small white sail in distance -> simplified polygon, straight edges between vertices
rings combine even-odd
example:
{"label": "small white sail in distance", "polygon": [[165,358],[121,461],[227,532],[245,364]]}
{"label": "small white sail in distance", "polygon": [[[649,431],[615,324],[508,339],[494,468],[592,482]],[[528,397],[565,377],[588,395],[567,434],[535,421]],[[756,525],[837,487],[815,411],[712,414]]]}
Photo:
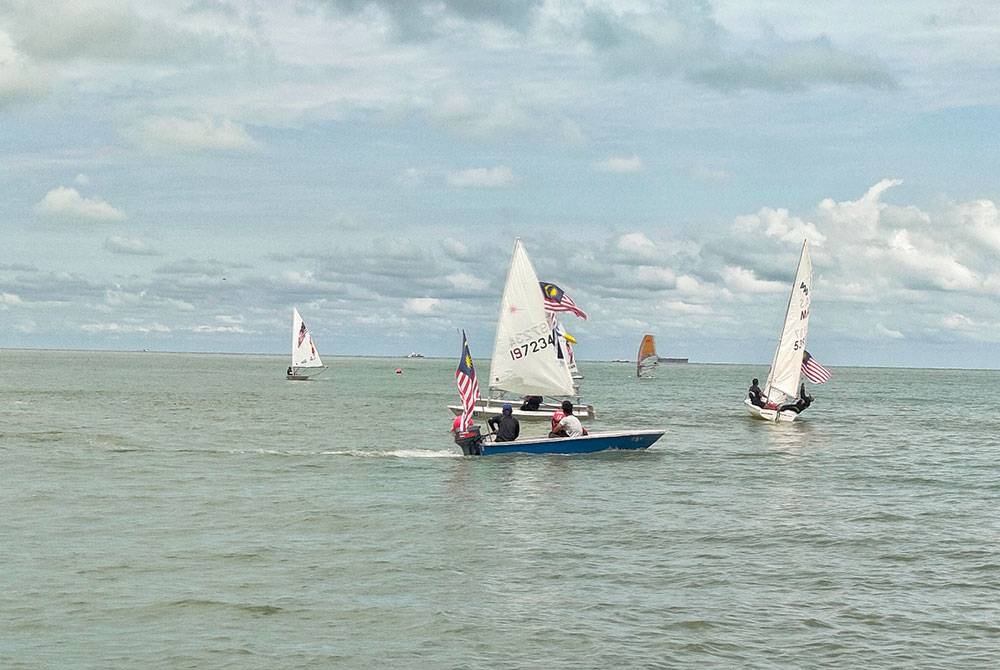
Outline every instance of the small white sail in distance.
{"label": "small white sail in distance", "polygon": [[575,393],[571,374],[564,359],[559,358],[554,333],[544,306],[544,299],[537,276],[519,237],[515,244],[501,302],[490,372],[490,389],[522,395],[571,396]]}
{"label": "small white sail in distance", "polygon": [[806,348],[811,302],[812,278],[812,268],[807,239],[802,246],[799,261],[779,339],[763,393],[768,401],[780,405],[798,396],[803,354]]}
{"label": "small white sail in distance", "polygon": [[293,307],[292,350],[292,368],[319,368],[324,366],[312,337],[297,309]]}

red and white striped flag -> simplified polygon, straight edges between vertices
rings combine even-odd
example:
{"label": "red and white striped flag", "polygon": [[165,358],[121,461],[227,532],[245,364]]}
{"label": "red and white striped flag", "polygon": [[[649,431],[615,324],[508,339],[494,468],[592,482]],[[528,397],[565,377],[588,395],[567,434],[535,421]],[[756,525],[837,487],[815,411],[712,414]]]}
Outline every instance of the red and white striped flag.
{"label": "red and white striped flag", "polygon": [[475,403],[481,398],[477,378],[464,329],[462,332],[463,346],[461,358],[456,373],[456,381],[463,405],[463,410],[460,423],[461,430],[468,430],[472,423],[472,417]]}
{"label": "red and white striped flag", "polygon": [[539,282],[544,298],[544,304],[545,310],[552,313],[563,312],[569,312],[585,320],[588,318],[586,313],[578,307],[569,295],[559,287],[554,284],[546,282]]}
{"label": "red and white striped flag", "polygon": [[804,375],[814,384],[821,384],[830,380],[832,376],[831,372],[826,368],[820,364],[810,355],[808,351],[804,351],[803,359],[801,368]]}

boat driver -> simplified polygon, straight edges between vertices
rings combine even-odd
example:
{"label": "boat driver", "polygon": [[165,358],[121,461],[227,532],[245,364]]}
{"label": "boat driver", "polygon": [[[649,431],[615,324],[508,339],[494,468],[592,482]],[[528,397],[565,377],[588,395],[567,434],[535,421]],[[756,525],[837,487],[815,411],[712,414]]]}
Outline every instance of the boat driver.
{"label": "boat driver", "polygon": [[512,415],[512,405],[509,403],[504,403],[502,407],[502,414],[499,416],[493,416],[489,418],[487,422],[491,431],[495,431],[495,442],[501,442],[512,441],[516,440],[519,435],[519,423],[517,418]]}

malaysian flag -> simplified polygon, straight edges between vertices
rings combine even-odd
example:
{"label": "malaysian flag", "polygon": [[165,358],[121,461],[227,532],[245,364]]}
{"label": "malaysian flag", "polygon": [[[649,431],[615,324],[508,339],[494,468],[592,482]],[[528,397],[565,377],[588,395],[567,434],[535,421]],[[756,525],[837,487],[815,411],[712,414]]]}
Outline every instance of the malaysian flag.
{"label": "malaysian flag", "polygon": [[467,339],[463,329],[462,333],[463,343],[463,350],[456,373],[456,382],[462,400],[463,408],[460,424],[462,430],[467,430],[472,422],[472,414],[476,401],[480,399],[479,387]]}
{"label": "malaysian flag", "polygon": [[820,364],[810,355],[808,351],[804,351],[803,359],[801,368],[804,375],[814,384],[821,384],[830,380],[832,376],[831,372],[826,368]]}
{"label": "malaysian flag", "polygon": [[588,319],[587,314],[577,307],[575,303],[566,292],[554,284],[545,282],[539,282],[544,298],[545,309],[550,312],[569,312],[583,319]]}

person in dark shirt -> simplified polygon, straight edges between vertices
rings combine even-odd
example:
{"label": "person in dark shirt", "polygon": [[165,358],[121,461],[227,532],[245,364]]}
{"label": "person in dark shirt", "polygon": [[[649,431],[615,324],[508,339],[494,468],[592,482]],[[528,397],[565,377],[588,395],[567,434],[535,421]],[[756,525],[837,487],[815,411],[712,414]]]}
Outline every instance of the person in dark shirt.
{"label": "person in dark shirt", "polygon": [[764,401],[762,396],[762,392],[758,385],[758,379],[753,377],[752,383],[748,391],[748,396],[752,405],[760,407],[764,407]]}
{"label": "person in dark shirt", "polygon": [[542,396],[537,396],[529,395],[524,397],[524,401],[520,408],[523,411],[538,411],[541,403],[543,399]]}
{"label": "person in dark shirt", "polygon": [[501,415],[490,417],[487,422],[491,430],[496,433],[495,440],[497,442],[515,441],[519,435],[519,421],[512,414],[512,407],[510,403],[504,403]]}
{"label": "person in dark shirt", "polygon": [[812,396],[808,395],[804,382],[800,386],[799,396],[796,402],[797,412],[801,412],[810,406],[813,400]]}
{"label": "person in dark shirt", "polygon": [[808,395],[804,382],[800,386],[799,394],[795,401],[783,405],[778,408],[781,411],[790,410],[796,413],[799,413],[809,407],[813,400],[812,396]]}

